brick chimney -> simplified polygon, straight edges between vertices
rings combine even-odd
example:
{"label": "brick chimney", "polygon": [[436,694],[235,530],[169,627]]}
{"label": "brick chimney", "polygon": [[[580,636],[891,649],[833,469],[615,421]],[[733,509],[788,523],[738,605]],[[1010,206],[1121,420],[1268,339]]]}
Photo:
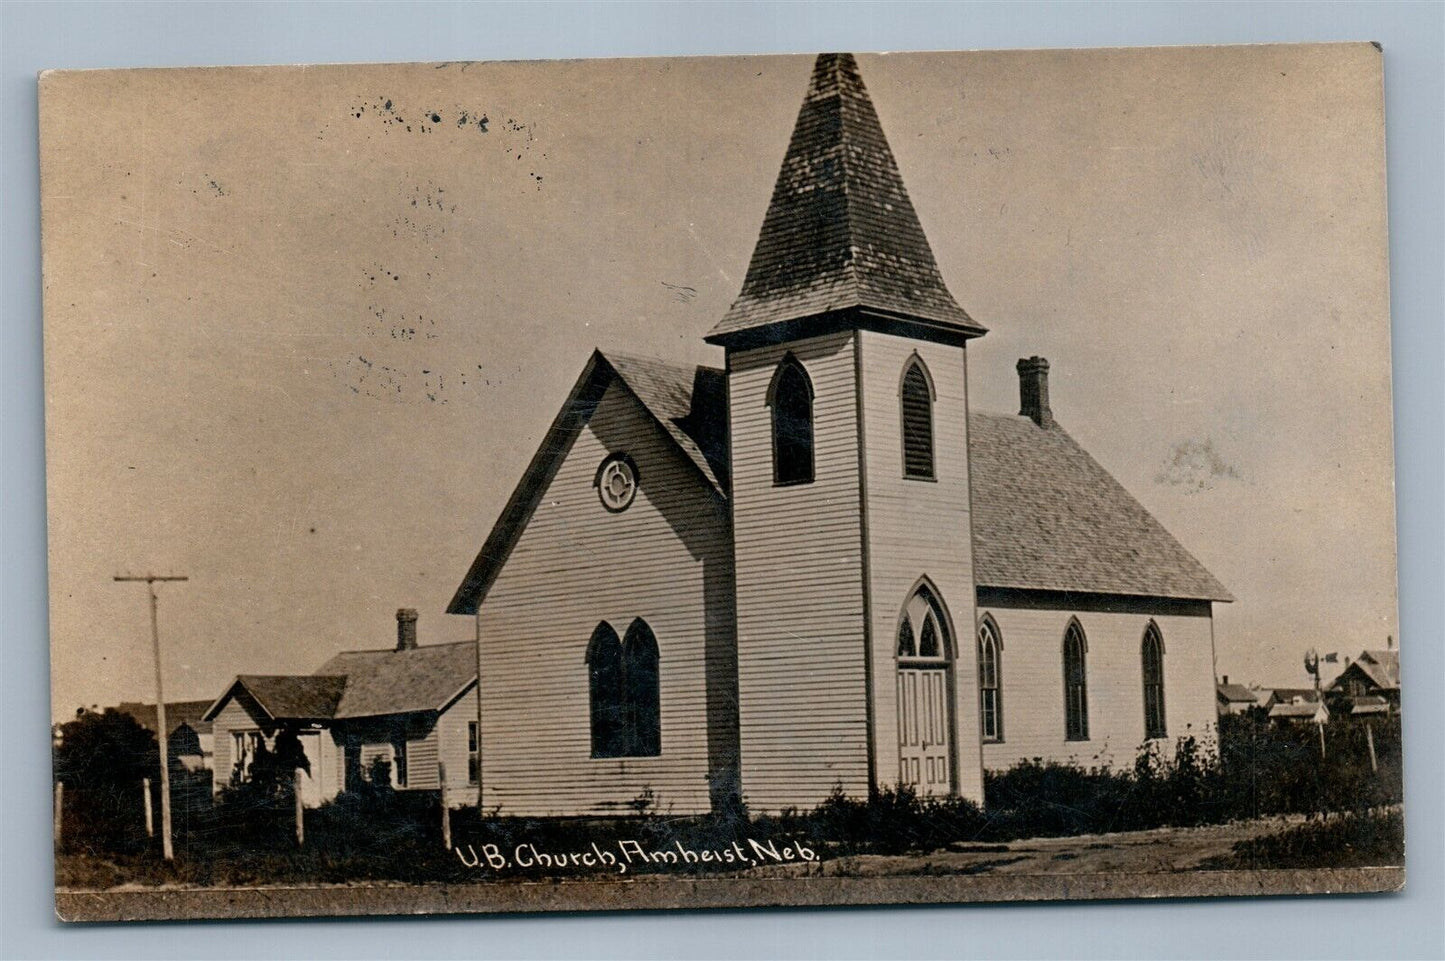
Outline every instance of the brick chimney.
{"label": "brick chimney", "polygon": [[1041,427],[1050,427],[1053,422],[1049,401],[1048,380],[1049,362],[1042,357],[1034,356],[1029,358],[1019,360],[1016,365],[1020,381],[1021,415],[1027,416]]}
{"label": "brick chimney", "polygon": [[417,646],[417,625],[418,613],[416,609],[408,608],[401,608],[396,611],[397,627],[397,636],[396,651],[415,650]]}

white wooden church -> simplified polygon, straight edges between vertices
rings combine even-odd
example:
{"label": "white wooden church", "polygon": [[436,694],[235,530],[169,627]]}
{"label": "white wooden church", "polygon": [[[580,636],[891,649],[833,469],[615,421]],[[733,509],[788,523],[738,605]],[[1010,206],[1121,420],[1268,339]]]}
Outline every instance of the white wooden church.
{"label": "white wooden church", "polygon": [[983,772],[1033,757],[1126,766],[1150,740],[1167,753],[1182,735],[1209,736],[1215,720],[1212,604],[1232,599],[1217,580],[1053,420],[1045,359],[1019,360],[1020,413],[971,412],[967,392],[968,342],[986,333],[946,289],[852,55],[819,56],[738,299],[705,339],[725,351],[722,370],[598,352],[592,356],[455,595],[448,612],[477,617],[480,710],[479,783],[483,807],[517,815],[586,815],[633,809],[700,812],[740,795],[752,811],[813,806],[838,787],[853,797],[894,785],[982,800]]}

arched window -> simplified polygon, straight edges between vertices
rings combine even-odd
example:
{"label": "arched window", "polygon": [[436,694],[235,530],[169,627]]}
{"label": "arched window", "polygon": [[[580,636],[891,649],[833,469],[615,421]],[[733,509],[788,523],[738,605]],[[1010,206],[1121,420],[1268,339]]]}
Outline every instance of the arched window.
{"label": "arched window", "polygon": [[627,713],[624,695],[623,649],[615,630],[605,622],[601,622],[594,631],[588,646],[586,658],[589,669],[589,690],[591,737],[591,755],[598,758],[618,757],[626,754]]}
{"label": "arched window", "polygon": [[933,442],[932,404],[934,396],[932,385],[922,360],[915,355],[906,367],[900,388],[904,474],[906,478],[931,479],[935,478]]}
{"label": "arched window", "polygon": [[1067,628],[1063,645],[1066,719],[1066,739],[1071,740],[1089,740],[1086,662],[1087,645],[1083,630],[1077,621],[1072,621]]}
{"label": "arched window", "polygon": [[1167,737],[1164,695],[1163,656],[1165,652],[1162,637],[1156,624],[1151,621],[1144,634],[1141,651],[1146,739]]}
{"label": "arched window", "polygon": [[978,649],[981,738],[987,741],[1001,741],[1003,737],[1003,725],[1001,695],[1001,639],[997,626],[991,617],[985,616],[980,626],[978,634]]}
{"label": "arched window", "polygon": [[812,482],[814,477],[813,388],[804,367],[791,354],[783,359],[776,371],[767,398],[772,414],[772,431],[774,462],[774,483],[780,485]]}
{"label": "arched window", "polygon": [[655,636],[646,622],[640,618],[633,621],[627,630],[623,645],[623,657],[629,720],[629,755],[634,756],[656,756],[660,754],[660,710],[659,651]]}
{"label": "arched window", "polygon": [[898,631],[897,656],[901,658],[917,657],[917,647],[911,621],[906,617],[901,620]]}

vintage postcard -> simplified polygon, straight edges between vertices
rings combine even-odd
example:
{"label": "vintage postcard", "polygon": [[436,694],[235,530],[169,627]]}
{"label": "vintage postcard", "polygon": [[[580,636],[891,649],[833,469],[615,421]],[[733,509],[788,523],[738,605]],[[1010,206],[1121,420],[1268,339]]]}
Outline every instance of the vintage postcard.
{"label": "vintage postcard", "polygon": [[57,912],[67,921],[1396,891],[1405,883],[1381,49],[1362,44],[56,72],[40,81]]}

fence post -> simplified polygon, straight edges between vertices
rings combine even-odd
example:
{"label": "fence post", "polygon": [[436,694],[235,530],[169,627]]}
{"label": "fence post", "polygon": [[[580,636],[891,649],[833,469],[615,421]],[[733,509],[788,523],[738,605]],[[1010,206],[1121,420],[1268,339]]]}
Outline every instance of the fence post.
{"label": "fence post", "polygon": [[54,842],[57,848],[61,845],[63,837],[62,831],[63,811],[63,794],[64,786],[62,781],[56,781],[54,791]]}
{"label": "fence post", "polygon": [[151,793],[151,782],[149,778],[142,778],[143,797],[144,819],[147,837],[154,837],[154,826]]}
{"label": "fence post", "polygon": [[1317,723],[1322,760],[1327,757],[1326,751],[1325,730],[1325,725],[1322,723]]}
{"label": "fence post", "polygon": [[444,762],[438,761],[438,768],[441,802],[441,823],[444,848],[449,851],[452,847],[449,800],[447,784],[446,768]]}
{"label": "fence post", "polygon": [[304,845],[304,807],[302,795],[302,785],[303,769],[299,767],[293,770],[293,784],[296,842],[299,847]]}
{"label": "fence post", "polygon": [[1372,773],[1378,773],[1377,757],[1375,745],[1373,737],[1373,723],[1366,719],[1365,726]]}

